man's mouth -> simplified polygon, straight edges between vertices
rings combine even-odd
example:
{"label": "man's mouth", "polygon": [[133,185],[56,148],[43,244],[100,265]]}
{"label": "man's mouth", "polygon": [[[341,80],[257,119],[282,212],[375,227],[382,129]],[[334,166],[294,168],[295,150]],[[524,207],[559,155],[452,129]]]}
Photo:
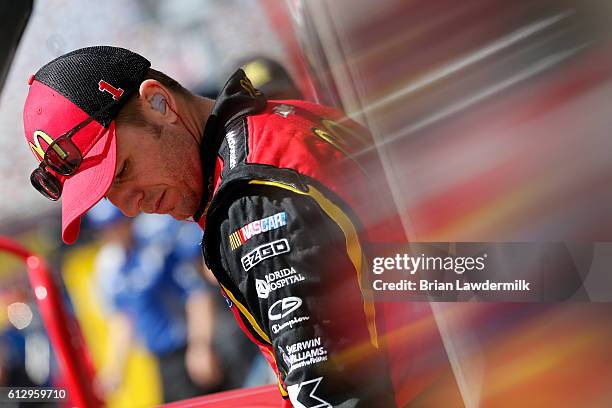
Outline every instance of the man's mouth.
{"label": "man's mouth", "polygon": [[166,191],[164,190],[158,199],[155,205],[155,209],[154,209],[153,213],[159,213],[159,210],[164,196]]}

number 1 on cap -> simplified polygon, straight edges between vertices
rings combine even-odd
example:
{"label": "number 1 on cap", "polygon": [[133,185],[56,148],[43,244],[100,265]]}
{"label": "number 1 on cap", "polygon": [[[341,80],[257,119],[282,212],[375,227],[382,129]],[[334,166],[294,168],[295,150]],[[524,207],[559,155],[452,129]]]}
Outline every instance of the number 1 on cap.
{"label": "number 1 on cap", "polygon": [[124,90],[120,88],[116,88],[111,85],[107,82],[103,80],[99,80],[99,90],[102,92],[107,92],[111,94],[114,100],[119,100],[119,99],[122,95],[124,92]]}

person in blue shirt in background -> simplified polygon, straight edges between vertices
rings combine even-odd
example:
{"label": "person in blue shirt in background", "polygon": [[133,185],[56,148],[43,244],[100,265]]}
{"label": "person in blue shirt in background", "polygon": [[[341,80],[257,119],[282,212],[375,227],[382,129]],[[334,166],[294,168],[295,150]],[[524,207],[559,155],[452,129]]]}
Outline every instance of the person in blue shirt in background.
{"label": "person in blue shirt in background", "polygon": [[[231,358],[243,336],[233,335],[234,326],[228,313],[227,319],[218,313],[217,296],[211,283],[202,278],[202,263],[199,243],[202,233],[196,223],[180,223],[168,216],[142,214],[132,220],[124,217],[109,201],[104,200],[87,213],[90,226],[101,234],[104,243],[96,258],[96,278],[102,299],[109,312],[110,349],[114,355],[108,357],[99,377],[104,392],[112,392],[121,384],[130,345],[133,339],[139,339],[158,360],[165,403],[240,386],[256,350],[252,347],[251,358]],[[233,349],[232,355],[225,353]]]}

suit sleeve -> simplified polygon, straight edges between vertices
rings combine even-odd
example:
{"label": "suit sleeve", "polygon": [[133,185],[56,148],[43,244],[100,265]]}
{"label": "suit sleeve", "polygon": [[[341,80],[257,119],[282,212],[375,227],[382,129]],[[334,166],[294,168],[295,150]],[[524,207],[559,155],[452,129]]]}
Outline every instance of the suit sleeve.
{"label": "suit sleeve", "polygon": [[358,268],[363,256],[347,216],[324,208],[314,197],[278,187],[259,186],[257,190],[246,192],[229,207],[227,218],[221,225],[221,252],[224,265],[247,302],[250,309],[271,340],[278,370],[294,407],[395,407],[394,398],[383,354],[375,346],[370,329],[373,322],[368,319],[359,285]]}

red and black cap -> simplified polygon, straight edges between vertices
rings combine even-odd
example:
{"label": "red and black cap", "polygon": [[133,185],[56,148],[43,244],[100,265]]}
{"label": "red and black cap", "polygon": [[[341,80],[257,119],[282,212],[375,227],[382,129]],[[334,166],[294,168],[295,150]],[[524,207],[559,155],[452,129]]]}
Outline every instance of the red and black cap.
{"label": "red and black cap", "polygon": [[71,139],[80,151],[87,165],[68,178],[59,177],[63,184],[62,203],[62,238],[67,243],[73,243],[78,236],[81,216],[102,199],[110,187],[114,177],[116,161],[116,150],[115,119],[130,94],[137,92],[151,63],[138,54],[122,48],[107,46],[96,46],[76,50],[61,56],[42,67],[29,81],[30,87],[23,113],[25,135],[30,148],[38,161],[42,161],[47,148],[55,139],[90,117],[95,119],[78,131]]}

